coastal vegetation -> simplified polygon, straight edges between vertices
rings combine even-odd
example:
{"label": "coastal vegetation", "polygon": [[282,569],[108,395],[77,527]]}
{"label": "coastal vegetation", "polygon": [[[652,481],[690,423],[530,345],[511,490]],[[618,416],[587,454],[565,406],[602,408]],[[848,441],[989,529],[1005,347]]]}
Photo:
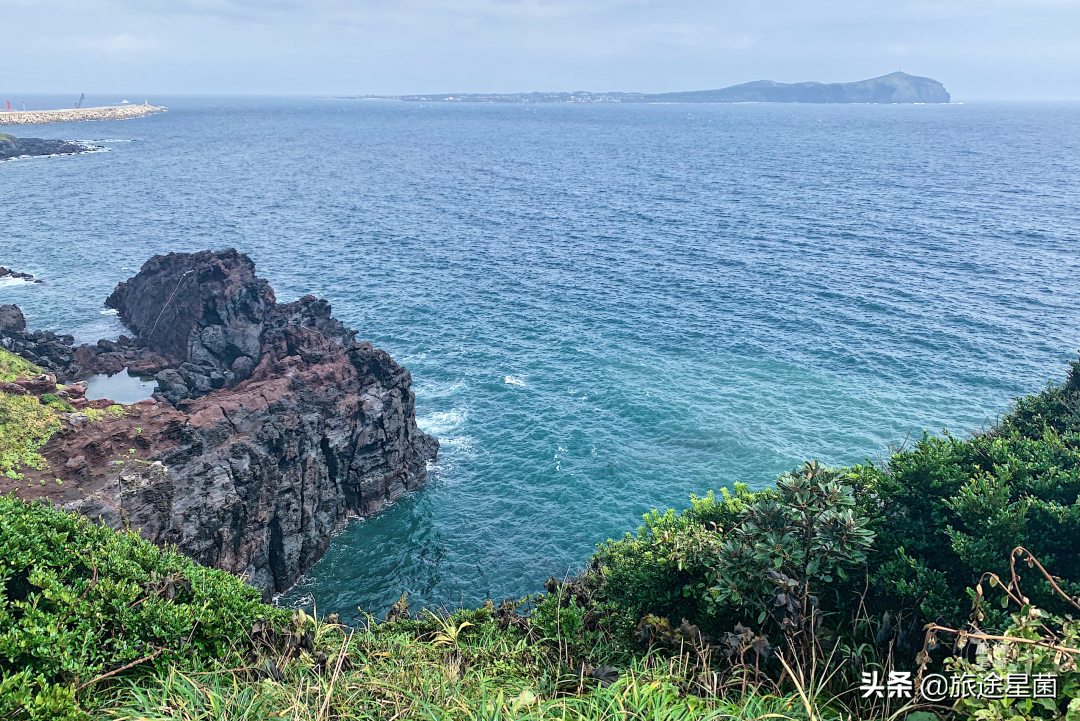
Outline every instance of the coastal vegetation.
{"label": "coastal vegetation", "polygon": [[[1080,381],[1080,363],[1073,363],[1066,382],[1022,399],[991,429],[967,438],[927,435],[881,462],[837,470],[810,462],[780,477],[774,487],[754,492],[741,483],[695,499],[685,511],[651,512],[638,532],[604,543],[577,578],[549,581],[538,595],[450,613],[411,609],[404,595],[383,621],[365,615],[351,625],[313,609],[289,611],[262,603],[259,592],[226,572],[204,568],[178,553],[42,504],[0,496],[0,717],[18,719],[513,719],[1033,719],[1080,719]],[[1054,697],[881,698],[859,686],[908,672],[915,683],[930,674],[1054,675]],[[0,420],[0,438],[13,438],[24,417],[9,413]],[[0,372],[18,373],[18,360],[0,355]],[[48,435],[47,423],[20,446],[24,451]],[[63,410],[33,397],[39,415]]]}
{"label": "coastal vegetation", "polygon": [[[0,391],[0,473],[12,480],[23,480],[25,469],[47,470],[48,464],[39,451],[61,427],[61,414],[75,411],[72,405],[55,393],[45,393],[39,396]],[[19,378],[33,377],[41,374],[43,369],[8,351],[0,349],[0,383],[10,383]],[[86,408],[82,412],[88,422],[93,423],[107,416],[120,417],[127,413],[122,405],[114,404],[103,408]]]}

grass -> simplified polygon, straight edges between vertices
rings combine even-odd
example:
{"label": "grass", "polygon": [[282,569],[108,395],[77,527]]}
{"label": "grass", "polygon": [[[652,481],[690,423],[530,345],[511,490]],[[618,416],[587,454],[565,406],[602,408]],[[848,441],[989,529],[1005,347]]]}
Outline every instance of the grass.
{"label": "grass", "polygon": [[34,376],[39,374],[43,371],[39,367],[31,363],[23,358],[8,351],[0,349],[0,382],[14,382],[19,376]]}
{"label": "grass", "polygon": [[97,422],[108,416],[116,418],[126,416],[128,412],[122,405],[114,404],[103,409],[91,408],[86,408],[82,411],[87,417],[90,422]]}
{"label": "grass", "polygon": [[[13,480],[21,480],[23,476],[18,469],[26,467],[42,470],[47,469],[47,463],[38,451],[61,426],[57,413],[60,408],[55,402],[43,406],[35,396],[12,395],[0,392],[0,473]],[[31,376],[40,373],[40,369],[22,358],[0,349],[0,381],[10,382],[21,376]]]}
{"label": "grass", "polygon": [[[558,654],[524,634],[500,629],[483,608],[421,623],[401,622],[354,629],[306,618],[316,638],[314,650],[286,658],[282,655],[272,661],[281,674],[279,681],[250,670],[197,674],[168,671],[118,686],[98,713],[100,718],[122,721],[291,719],[295,721],[426,719],[433,721],[526,719],[572,721],[626,720],[661,721],[841,718],[812,701],[809,709],[799,694],[781,695],[752,691],[744,697],[697,695],[690,661],[687,657],[666,658],[656,655],[622,658],[621,673],[607,687],[559,663]],[[452,641],[442,629],[468,624]]]}
{"label": "grass", "polygon": [[[520,614],[518,605],[486,606],[449,615],[428,612],[411,621],[405,597],[395,605],[396,622],[378,624],[370,615],[356,627],[262,604],[257,591],[228,573],[202,567],[171,549],[151,545],[133,531],[117,532],[80,515],[0,495],[0,718],[15,721],[289,719],[300,721],[423,719],[648,719],[652,720],[837,718],[810,693],[780,692],[778,687],[724,683],[695,652],[652,651],[618,643],[612,634],[597,632],[586,640]],[[557,606],[558,594],[529,604]]]}

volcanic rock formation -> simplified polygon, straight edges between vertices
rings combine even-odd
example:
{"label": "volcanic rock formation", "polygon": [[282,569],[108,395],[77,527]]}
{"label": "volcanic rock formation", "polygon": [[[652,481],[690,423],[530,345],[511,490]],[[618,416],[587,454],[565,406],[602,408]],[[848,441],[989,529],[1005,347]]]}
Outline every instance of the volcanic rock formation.
{"label": "volcanic rock formation", "polygon": [[25,319],[23,314],[18,306],[5,304],[0,306],[0,331],[21,331],[25,330]]}
{"label": "volcanic rock formation", "polygon": [[[329,547],[331,534],[353,515],[372,514],[427,481],[427,463],[436,457],[439,442],[417,429],[410,373],[331,316],[328,302],[309,296],[280,305],[267,282],[254,276],[254,263],[245,255],[230,251],[154,256],[134,278],[120,284],[107,300],[137,337],[72,349],[69,338],[46,332],[0,331],[0,343],[55,372],[38,379],[23,381],[4,392],[55,393],[75,408],[42,451],[51,469],[26,472],[28,479],[62,478],[63,483],[12,487],[20,497],[51,499],[118,528],[138,528],[145,539],[173,545],[201,563],[243,575],[266,595],[287,590]],[[108,401],[86,401],[81,383],[57,389],[55,380],[94,372],[106,365],[158,371],[159,393],[153,399],[101,416]]]}
{"label": "volcanic rock formation", "polygon": [[0,133],[0,161],[19,157],[78,154],[92,151],[100,146],[92,146],[61,140],[30,138],[19,138],[6,134]]}

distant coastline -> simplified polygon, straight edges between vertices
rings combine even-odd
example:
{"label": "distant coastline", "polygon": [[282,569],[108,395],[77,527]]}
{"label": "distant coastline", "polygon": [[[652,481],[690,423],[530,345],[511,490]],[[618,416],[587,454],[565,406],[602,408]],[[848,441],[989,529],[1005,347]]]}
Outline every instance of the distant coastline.
{"label": "distant coastline", "polygon": [[652,94],[620,92],[542,92],[498,94],[457,93],[395,96],[387,98],[407,101],[497,103],[550,103],[554,102],[591,103],[803,103],[838,104],[864,103],[875,104],[949,104],[952,98],[941,82],[930,78],[911,75],[899,71],[884,76],[849,83],[823,83],[819,82],[783,83],[766,80],[755,81],[716,90],[709,90]]}
{"label": "distant coastline", "polygon": [[166,106],[138,105],[116,106],[90,108],[32,111],[16,111],[0,112],[0,126],[13,125],[30,125],[55,123],[129,119],[142,117],[166,111]]}

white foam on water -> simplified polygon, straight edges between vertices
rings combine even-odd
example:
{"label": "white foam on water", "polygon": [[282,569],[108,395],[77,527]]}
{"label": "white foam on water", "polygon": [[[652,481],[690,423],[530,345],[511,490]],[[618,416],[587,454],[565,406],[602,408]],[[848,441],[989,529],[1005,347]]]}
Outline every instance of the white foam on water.
{"label": "white foam on water", "polygon": [[463,425],[468,416],[465,412],[456,409],[446,412],[433,412],[417,418],[417,426],[426,433],[434,435],[442,441],[444,437],[448,436]]}
{"label": "white foam on water", "polygon": [[504,383],[510,385],[522,387],[526,386],[523,375],[508,375],[504,377]]}
{"label": "white foam on water", "polygon": [[439,440],[440,448],[436,463],[428,466],[429,472],[444,482],[454,479],[456,465],[463,460],[475,456],[473,436],[460,433],[467,420],[467,412],[454,409],[446,412],[433,412],[417,418],[417,426],[426,433],[433,435]]}
{"label": "white foam on water", "polygon": [[111,309],[105,309],[100,311],[100,314],[105,315],[118,315],[118,311],[117,309],[113,309],[109,308]]}
{"label": "white foam on water", "polygon": [[0,278],[0,287],[5,286],[12,286],[25,284],[30,285],[35,285],[34,279],[29,279],[9,277]]}

